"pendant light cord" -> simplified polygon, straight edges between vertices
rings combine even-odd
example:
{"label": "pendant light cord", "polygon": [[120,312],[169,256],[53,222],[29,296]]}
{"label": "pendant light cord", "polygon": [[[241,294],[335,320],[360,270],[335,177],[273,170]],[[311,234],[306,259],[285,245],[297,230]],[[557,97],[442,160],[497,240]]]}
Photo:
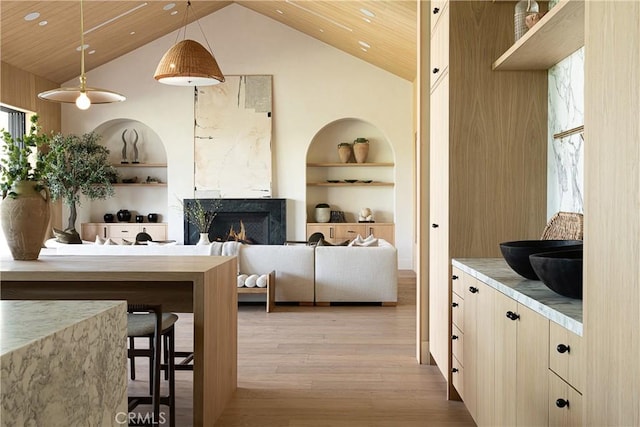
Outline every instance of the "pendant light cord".
{"label": "pendant light cord", "polygon": [[[177,44],[180,37],[180,33],[183,29],[184,32],[182,40],[183,42],[186,38],[186,34],[188,22],[188,16],[189,12],[192,7],[190,0],[187,1],[187,6],[183,22],[182,28],[179,29],[176,38],[175,44]],[[208,48],[211,55],[215,58],[213,51],[209,43],[205,33],[199,21],[196,14],[196,23],[198,26]]]}
{"label": "pendant light cord", "polygon": [[84,36],[83,13],[83,0],[80,0],[80,9],[81,17],[80,21],[81,37],[81,44],[80,48],[81,54],[81,65],[80,86],[81,92],[85,92],[86,84],[84,53],[85,48],[84,41]]}

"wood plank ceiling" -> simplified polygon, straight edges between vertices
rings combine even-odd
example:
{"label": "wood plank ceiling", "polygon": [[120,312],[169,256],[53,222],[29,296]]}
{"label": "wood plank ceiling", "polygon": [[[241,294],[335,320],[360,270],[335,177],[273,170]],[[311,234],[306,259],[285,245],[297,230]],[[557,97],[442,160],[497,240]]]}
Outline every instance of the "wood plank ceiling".
{"label": "wood plank ceiling", "polygon": [[[243,0],[236,3],[282,23],[409,81],[414,81],[416,72],[416,0],[313,1],[305,0],[271,0],[263,1]],[[60,84],[79,76],[80,14],[79,1],[23,1],[1,0],[0,5],[0,53],[2,61]],[[85,58],[88,71],[142,46],[183,26],[186,2],[157,1],[151,0],[144,1],[84,0],[85,44],[89,45]],[[233,2],[217,0],[193,0],[188,22],[218,11]],[[28,22],[24,16],[37,11],[39,16]]]}

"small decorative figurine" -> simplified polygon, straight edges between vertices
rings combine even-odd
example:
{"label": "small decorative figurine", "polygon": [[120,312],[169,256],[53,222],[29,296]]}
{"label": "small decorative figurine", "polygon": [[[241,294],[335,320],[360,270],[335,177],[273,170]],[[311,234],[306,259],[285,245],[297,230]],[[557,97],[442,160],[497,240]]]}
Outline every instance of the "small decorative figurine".
{"label": "small decorative figurine", "polygon": [[373,215],[371,209],[367,208],[362,208],[359,214],[358,221],[359,222],[373,222]]}

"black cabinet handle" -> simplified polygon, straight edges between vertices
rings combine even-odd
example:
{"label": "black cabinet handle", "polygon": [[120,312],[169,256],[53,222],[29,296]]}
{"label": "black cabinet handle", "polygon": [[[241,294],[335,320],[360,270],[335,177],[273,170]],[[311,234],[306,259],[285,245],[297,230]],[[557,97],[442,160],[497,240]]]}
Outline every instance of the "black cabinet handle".
{"label": "black cabinet handle", "polygon": [[439,225],[434,223],[430,226],[433,228],[438,228],[439,226]]}
{"label": "black cabinet handle", "polygon": [[452,308],[453,306],[454,308],[459,306],[459,304],[455,302],[453,302],[452,304]]}
{"label": "black cabinet handle", "polygon": [[440,9],[436,7],[433,9],[433,14],[435,14],[439,13]]}
{"label": "black cabinet handle", "polygon": [[453,275],[452,278],[452,280],[457,280],[459,277],[457,275]]}
{"label": "black cabinet handle", "polygon": [[562,408],[570,406],[569,405],[569,401],[561,398],[560,398],[556,400],[556,405],[558,408]]}
{"label": "black cabinet handle", "polygon": [[469,287],[469,290],[470,292],[476,294],[474,293],[478,293],[479,289],[478,291],[478,288],[471,286],[473,287]]}
{"label": "black cabinet handle", "polygon": [[511,311],[509,311],[506,313],[506,317],[512,320],[516,320],[520,318],[521,317],[517,314]]}
{"label": "black cabinet handle", "polygon": [[453,368],[452,371],[452,373],[457,373],[459,370],[457,368]]}
{"label": "black cabinet handle", "polygon": [[562,353],[570,352],[570,346],[563,344],[558,344],[557,349],[556,347],[557,352]]}
{"label": "black cabinet handle", "polygon": [[452,340],[457,340],[459,337],[456,335],[452,335]]}
{"label": "black cabinet handle", "polygon": [[440,70],[439,68],[433,68],[432,72],[433,74],[437,74]]}

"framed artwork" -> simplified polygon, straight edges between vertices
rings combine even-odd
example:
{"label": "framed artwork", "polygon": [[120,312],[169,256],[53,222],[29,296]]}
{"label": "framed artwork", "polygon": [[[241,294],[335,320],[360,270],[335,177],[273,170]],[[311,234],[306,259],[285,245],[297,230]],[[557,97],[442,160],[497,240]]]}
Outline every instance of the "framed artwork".
{"label": "framed artwork", "polygon": [[225,76],[225,82],[217,85],[195,88],[195,139],[194,143],[195,157],[195,189],[197,193],[216,194],[220,198],[271,197],[272,173],[271,136],[272,132],[272,75],[247,75],[245,76]]}

